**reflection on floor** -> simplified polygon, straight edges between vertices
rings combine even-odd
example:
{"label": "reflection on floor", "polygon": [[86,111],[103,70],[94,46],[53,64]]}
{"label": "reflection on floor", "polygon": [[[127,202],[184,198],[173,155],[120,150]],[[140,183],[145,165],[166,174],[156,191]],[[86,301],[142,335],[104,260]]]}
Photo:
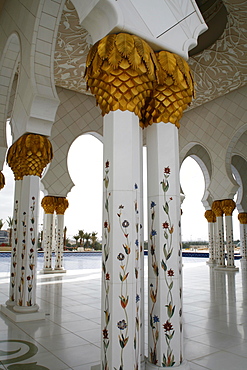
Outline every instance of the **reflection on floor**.
{"label": "reflection on floor", "polygon": [[[1,314],[0,321],[0,370],[37,370],[41,369],[60,370],[87,370],[100,362],[100,269],[85,269],[81,270],[70,270],[65,274],[55,275],[38,275],[37,302],[46,315],[46,320],[15,324]],[[207,259],[197,258],[184,258],[184,331],[185,357],[189,362],[191,370],[247,370],[247,270],[242,268],[240,261],[236,261],[236,265],[241,268],[238,273],[217,272],[205,264]],[[8,297],[8,280],[6,272],[0,272],[0,303],[4,303]]]}

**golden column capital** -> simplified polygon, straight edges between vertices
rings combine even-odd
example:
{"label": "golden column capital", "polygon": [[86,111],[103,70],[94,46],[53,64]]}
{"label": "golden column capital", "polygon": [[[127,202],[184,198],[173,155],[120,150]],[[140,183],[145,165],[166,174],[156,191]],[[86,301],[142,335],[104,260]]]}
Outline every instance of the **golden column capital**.
{"label": "golden column capital", "polygon": [[7,163],[11,168],[14,174],[16,180],[22,180],[24,176],[37,176],[41,177],[42,171],[46,166],[52,159],[53,155],[52,150],[52,146],[49,140],[45,137],[41,135],[37,134],[23,134],[9,149],[7,155]]}
{"label": "golden column capital", "polygon": [[215,213],[211,210],[206,210],[204,214],[204,215],[208,222],[212,223],[216,222],[216,218]]}
{"label": "golden column capital", "polygon": [[212,210],[216,216],[217,217],[222,217],[224,212],[223,211],[221,207],[221,201],[219,200],[215,201],[212,204]]}
{"label": "golden column capital", "polygon": [[64,215],[65,212],[69,205],[69,204],[68,200],[64,197],[56,197],[56,205],[55,209],[56,213],[60,215]]}
{"label": "golden column capital", "polygon": [[154,55],[156,55],[158,66],[158,74],[157,83],[154,87],[152,98],[146,101],[146,104],[142,111],[141,127],[145,127],[154,123],[162,122],[166,123],[170,122],[174,124],[179,128],[180,127],[179,120],[181,119],[183,112],[191,102],[194,95],[194,84],[189,65],[187,63],[182,57],[167,51],[160,51]]}
{"label": "golden column capital", "polygon": [[227,216],[231,216],[232,214],[232,213],[236,207],[236,206],[235,202],[231,199],[226,199],[221,201],[221,207],[226,217]]}
{"label": "golden column capital", "polygon": [[241,225],[242,224],[247,224],[247,213],[243,212],[244,213],[239,213],[238,215],[238,219]]}
{"label": "golden column capital", "polygon": [[5,185],[5,178],[2,172],[0,170],[0,191]]}
{"label": "golden column capital", "polygon": [[42,199],[41,204],[42,208],[43,207],[45,214],[53,214],[55,210],[57,202],[56,197],[52,196],[46,196]]}
{"label": "golden column capital", "polygon": [[156,73],[157,69],[155,53],[146,42],[137,36],[123,33],[108,35],[92,46],[87,57],[85,76],[87,82],[87,86],[95,97],[98,105],[100,106],[103,116],[111,111],[121,110],[124,111],[128,110],[134,113],[141,119],[141,109],[145,104],[145,100],[152,95],[153,83],[157,78]]}

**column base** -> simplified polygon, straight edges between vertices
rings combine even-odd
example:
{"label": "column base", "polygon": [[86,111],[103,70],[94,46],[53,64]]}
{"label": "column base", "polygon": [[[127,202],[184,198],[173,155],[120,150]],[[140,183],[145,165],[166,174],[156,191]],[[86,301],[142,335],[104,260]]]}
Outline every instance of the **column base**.
{"label": "column base", "polygon": [[[13,309],[15,308],[10,306],[6,306],[2,305],[0,307],[1,312],[10,319],[15,322],[25,322],[32,321],[41,320],[45,319],[45,313],[41,311],[37,311],[37,309],[40,307],[37,305],[35,305],[34,309],[36,309],[36,311],[26,311],[29,309],[25,307],[27,309],[24,311],[25,310],[21,311],[18,312]],[[15,306],[15,307],[19,307],[20,306]]]}
{"label": "column base", "polygon": [[7,300],[5,303],[7,305],[5,306],[12,307],[16,305],[16,301]]}
{"label": "column base", "polygon": [[[147,365],[145,361],[141,362],[140,370],[141,368],[141,370],[145,370],[145,369],[147,370],[147,367],[146,368]],[[95,365],[91,367],[91,370],[101,370],[101,365],[99,364],[97,365]],[[180,368],[179,366],[179,370],[190,370],[190,367],[184,368]],[[156,370],[159,369],[164,369],[163,367],[161,368],[155,367]]]}
{"label": "column base", "polygon": [[245,257],[243,257],[240,261],[242,271],[247,271],[247,258]]}
{"label": "column base", "polygon": [[215,270],[218,271],[225,271],[226,270],[226,266],[216,265]]}
{"label": "column base", "polygon": [[239,270],[239,268],[234,266],[228,266],[230,267],[226,266],[226,271],[229,272],[238,272]]}
{"label": "column base", "polygon": [[53,273],[53,269],[51,268],[44,268],[38,272],[41,274],[48,274]]}
{"label": "column base", "polygon": [[211,266],[215,266],[216,265],[216,261],[214,260],[210,260],[206,261],[206,264]]}
{"label": "column base", "polygon": [[51,273],[65,273],[68,271],[63,268],[54,268],[53,272]]}
{"label": "column base", "polygon": [[[145,370],[163,370],[169,367],[162,367],[154,365],[148,362],[148,360],[146,360],[146,365]],[[183,361],[179,366],[174,366],[174,369],[183,370],[190,370],[190,367],[188,362],[187,361]]]}

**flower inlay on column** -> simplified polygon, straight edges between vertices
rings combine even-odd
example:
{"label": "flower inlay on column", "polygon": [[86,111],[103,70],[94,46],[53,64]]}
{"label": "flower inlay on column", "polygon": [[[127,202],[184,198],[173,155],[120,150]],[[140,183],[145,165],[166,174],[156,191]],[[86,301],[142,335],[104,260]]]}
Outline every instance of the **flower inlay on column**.
{"label": "flower inlay on column", "polygon": [[0,170],[0,191],[5,185],[5,178],[2,172]]}
{"label": "flower inlay on column", "polygon": [[57,230],[56,235],[57,233],[56,244],[56,249],[55,256],[56,254],[55,270],[61,270],[65,271],[63,268],[63,258],[64,238],[63,234],[64,228],[64,214],[69,205],[69,204],[68,200],[64,197],[56,197],[56,205],[55,209],[57,216]]}
{"label": "flower inlay on column", "polygon": [[234,251],[233,236],[232,215],[233,212],[236,206],[235,202],[231,199],[226,199],[221,201],[221,207],[225,215],[225,229],[226,239],[227,259],[227,267],[232,269],[233,267],[235,270],[234,261]]}

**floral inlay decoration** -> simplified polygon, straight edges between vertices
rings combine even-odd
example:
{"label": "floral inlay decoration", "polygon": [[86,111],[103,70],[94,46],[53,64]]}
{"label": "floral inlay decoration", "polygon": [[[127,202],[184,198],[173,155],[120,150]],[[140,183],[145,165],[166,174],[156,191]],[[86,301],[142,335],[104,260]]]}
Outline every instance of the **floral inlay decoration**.
{"label": "floral inlay decoration", "polygon": [[104,328],[102,332],[103,338],[103,351],[104,355],[102,361],[102,370],[109,370],[107,355],[107,351],[110,343],[108,327],[111,318],[110,311],[109,301],[110,277],[111,279],[108,269],[108,261],[110,250],[110,230],[111,230],[110,226],[109,203],[109,199],[112,194],[108,192],[109,180],[109,176],[110,164],[108,159],[105,164],[104,189],[104,197],[105,201],[104,206],[104,213],[106,216],[103,226],[104,226],[104,242],[102,252],[102,265],[103,279],[102,277],[105,293],[104,298]]}
{"label": "floral inlay decoration", "polygon": [[140,295],[141,297],[140,288],[140,281],[139,277],[140,271],[140,261],[141,247],[142,249],[139,239],[140,231],[139,218],[139,214],[137,197],[138,185],[136,184],[135,183],[134,188],[136,191],[136,196],[134,204],[135,212],[135,231],[136,235],[135,240],[135,263],[136,295],[136,311],[135,324],[134,343],[135,359],[134,370],[138,370],[139,366],[140,347]]}
{"label": "floral inlay decoration", "polygon": [[163,352],[163,358],[162,367],[171,367],[175,365],[175,360],[171,344],[175,331],[171,322],[176,308],[173,302],[173,292],[172,294],[173,285],[174,269],[168,267],[168,262],[172,255],[173,251],[173,247],[172,240],[174,229],[170,215],[170,202],[172,202],[172,197],[168,198],[167,194],[169,187],[169,177],[171,172],[169,167],[164,167],[164,177],[161,183],[162,188],[164,195],[164,201],[163,210],[165,213],[165,219],[162,225],[164,236],[165,242],[163,248],[163,253],[164,257],[161,262],[161,266],[164,272],[164,277],[165,283],[167,287],[167,301],[165,305],[167,312],[167,321],[163,325],[163,326],[167,348],[166,354]]}
{"label": "floral inlay decoration", "polygon": [[117,256],[117,258],[120,263],[120,267],[119,278],[121,283],[120,286],[120,295],[119,297],[120,301],[120,305],[123,311],[123,319],[116,324],[119,330],[119,334],[118,338],[119,340],[119,344],[121,348],[120,359],[120,365],[119,370],[123,370],[124,366],[123,359],[123,351],[127,344],[129,339],[128,332],[128,318],[127,307],[129,302],[128,287],[128,279],[129,273],[128,268],[129,260],[129,256],[131,252],[130,244],[129,235],[128,229],[130,225],[129,221],[125,219],[122,221],[122,211],[125,207],[122,205],[120,205],[117,215],[119,219],[119,223],[124,239],[124,243],[122,244],[123,252],[120,252]]}
{"label": "floral inlay decoration", "polygon": [[150,348],[150,359],[151,363],[156,364],[158,363],[157,354],[157,345],[159,338],[159,317],[156,315],[154,315],[155,307],[157,302],[157,298],[159,282],[159,269],[157,261],[156,250],[156,238],[157,232],[154,228],[155,216],[155,211],[156,203],[152,200],[150,205],[151,213],[151,228],[149,237],[150,239],[150,245],[151,263],[153,271],[155,278],[155,284],[151,283],[149,293],[151,300],[151,309],[149,315],[149,323],[151,327],[152,333],[153,343],[153,347]]}
{"label": "floral inlay decoration", "polygon": [[12,250],[11,272],[10,283],[10,299],[13,303],[14,302],[16,298],[15,295],[16,275],[17,261],[17,252],[18,234],[17,230],[18,226],[18,200],[16,200],[15,205],[14,211],[13,226],[13,238],[14,244]]}

